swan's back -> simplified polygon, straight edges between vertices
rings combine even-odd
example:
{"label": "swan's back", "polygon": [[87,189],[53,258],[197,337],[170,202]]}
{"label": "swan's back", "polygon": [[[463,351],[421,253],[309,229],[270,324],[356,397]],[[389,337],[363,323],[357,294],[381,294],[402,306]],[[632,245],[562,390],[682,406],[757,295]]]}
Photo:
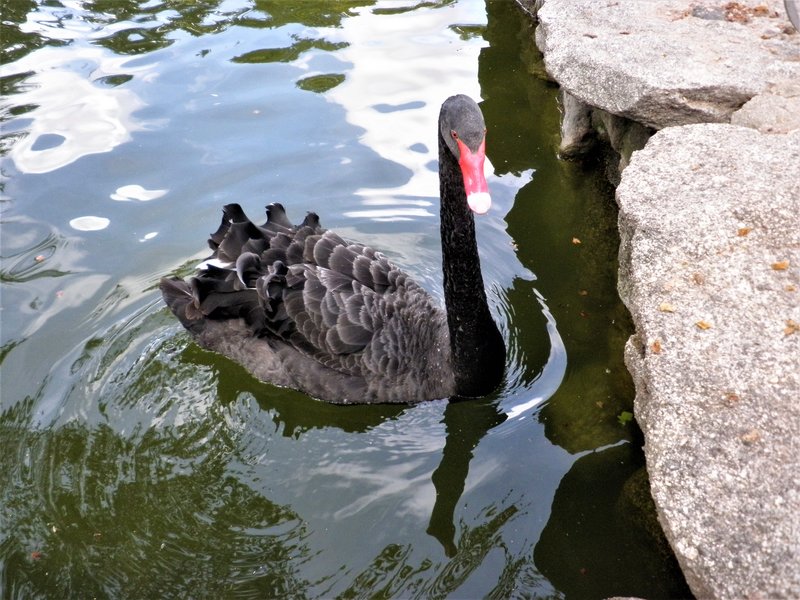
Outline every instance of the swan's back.
{"label": "swan's back", "polygon": [[366,246],[347,242],[333,232],[323,229],[316,214],[310,212],[301,225],[293,226],[279,203],[267,207],[268,221],[259,227],[250,221],[237,203],[224,206],[222,224],[208,241],[214,253],[203,271],[186,281],[174,278],[161,280],[161,290],[168,306],[201,345],[226,355],[240,363],[260,379],[301,390],[313,396],[335,403],[412,402],[448,396],[455,392],[446,315],[418,284],[381,254]]}

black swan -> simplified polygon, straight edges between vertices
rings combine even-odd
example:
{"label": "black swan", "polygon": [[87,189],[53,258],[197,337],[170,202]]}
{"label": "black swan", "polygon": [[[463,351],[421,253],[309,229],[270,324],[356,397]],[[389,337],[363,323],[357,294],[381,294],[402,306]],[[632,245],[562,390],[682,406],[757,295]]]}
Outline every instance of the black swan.
{"label": "black swan", "polygon": [[410,277],[372,248],[349,242],[321,227],[316,213],[309,213],[301,225],[291,225],[281,204],[267,206],[267,222],[260,226],[251,223],[237,203],[224,206],[221,227],[209,238],[213,258],[195,278],[162,278],[160,286],[165,302],[200,345],[232,358],[261,380],[299,390],[319,399],[338,404],[375,403],[409,403],[453,396],[480,397],[494,390],[504,376],[505,345],[487,304],[477,248],[473,215],[488,212],[491,202],[483,172],[486,130],[481,110],[471,98],[459,94],[444,101],[439,116],[439,167],[445,311]]}

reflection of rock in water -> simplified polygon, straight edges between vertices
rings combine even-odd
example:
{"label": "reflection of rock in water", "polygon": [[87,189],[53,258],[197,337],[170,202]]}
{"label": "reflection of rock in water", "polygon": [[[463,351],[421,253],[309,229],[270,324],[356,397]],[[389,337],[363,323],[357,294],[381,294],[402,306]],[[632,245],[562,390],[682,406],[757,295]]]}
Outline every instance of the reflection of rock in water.
{"label": "reflection of rock in water", "polygon": [[[690,593],[674,558],[665,561],[659,552],[653,552],[653,546],[665,543],[655,540],[651,529],[642,527],[652,516],[653,506],[634,506],[630,480],[641,478],[643,456],[632,444],[625,443],[601,451],[588,454],[577,460],[562,480],[554,497],[551,515],[534,550],[534,560],[539,571],[567,597],[607,597],[612,596],[689,597]],[[614,540],[615,546],[606,552],[596,552],[605,545],[603,540]],[[649,588],[639,587],[649,580]]]}

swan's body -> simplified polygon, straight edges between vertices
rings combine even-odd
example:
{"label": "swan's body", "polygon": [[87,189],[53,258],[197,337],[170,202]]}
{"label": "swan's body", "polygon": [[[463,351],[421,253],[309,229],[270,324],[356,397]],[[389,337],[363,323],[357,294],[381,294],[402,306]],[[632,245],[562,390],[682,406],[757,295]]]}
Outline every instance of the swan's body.
{"label": "swan's body", "polygon": [[235,359],[260,380],[301,390],[309,395],[334,403],[414,402],[452,396],[481,396],[493,390],[501,380],[506,356],[502,338],[490,315],[484,291],[471,211],[486,212],[490,203],[483,172],[485,126],[478,106],[466,96],[454,96],[443,103],[439,124],[439,161],[444,284],[447,313],[414,281],[377,251],[349,242],[320,226],[318,216],[311,212],[300,226],[292,226],[279,203],[267,207],[268,220],[260,227],[249,221],[238,204],[226,205],[219,230],[210,237],[214,263],[188,281],[164,278],[160,284],[166,303],[201,345]]}

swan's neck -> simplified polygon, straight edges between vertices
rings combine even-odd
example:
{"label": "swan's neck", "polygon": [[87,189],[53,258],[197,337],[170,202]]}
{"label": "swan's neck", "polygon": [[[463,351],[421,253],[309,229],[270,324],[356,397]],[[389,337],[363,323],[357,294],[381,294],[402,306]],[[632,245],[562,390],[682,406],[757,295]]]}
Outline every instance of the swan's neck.
{"label": "swan's neck", "polygon": [[484,288],[476,240],[474,219],[468,207],[461,172],[455,159],[439,136],[439,166],[441,209],[441,231],[443,259],[444,289],[453,366],[456,382],[457,394],[465,396],[482,396],[492,391],[501,380],[505,362],[505,349],[502,337],[490,313]]}

